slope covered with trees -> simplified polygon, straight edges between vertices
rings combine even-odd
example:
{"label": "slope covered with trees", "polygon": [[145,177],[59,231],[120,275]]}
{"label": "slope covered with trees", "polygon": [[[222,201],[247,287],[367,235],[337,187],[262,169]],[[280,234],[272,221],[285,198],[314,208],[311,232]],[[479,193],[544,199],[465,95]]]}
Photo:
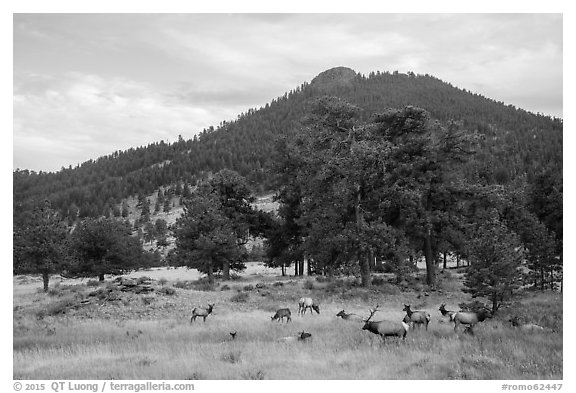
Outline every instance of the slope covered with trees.
{"label": "slope covered with trees", "polygon": [[433,118],[444,122],[451,119],[461,121],[465,129],[484,135],[479,154],[474,157],[478,174],[486,183],[506,184],[524,176],[531,185],[542,172],[562,173],[562,121],[530,113],[455,87],[432,76],[382,72],[371,73],[366,77],[346,68],[340,67],[323,72],[309,83],[305,83],[259,109],[250,109],[231,122],[223,122],[215,128],[210,127],[188,141],[181,137],[174,143],[158,142],[147,146],[121,151],[52,173],[37,173],[26,170],[16,170],[13,175],[15,220],[20,213],[30,210],[29,200],[38,199],[50,199],[53,207],[69,218],[118,215],[121,201],[131,195],[150,194],[163,185],[192,184],[212,173],[228,167],[246,178],[259,192],[271,188],[270,179],[265,169],[269,165],[276,138],[291,134],[310,111],[311,103],[323,95],[336,96],[359,108],[358,118],[364,121],[383,108],[401,108],[407,105],[419,107],[429,112]]}

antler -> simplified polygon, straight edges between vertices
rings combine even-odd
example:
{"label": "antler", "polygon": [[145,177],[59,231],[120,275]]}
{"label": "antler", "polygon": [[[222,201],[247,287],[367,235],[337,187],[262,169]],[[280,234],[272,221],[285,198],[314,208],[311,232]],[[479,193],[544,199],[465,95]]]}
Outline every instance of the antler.
{"label": "antler", "polygon": [[364,320],[364,322],[369,322],[370,320],[373,316],[378,310],[379,306],[379,304],[378,303],[374,309],[370,309],[370,317],[369,315],[368,319]]}

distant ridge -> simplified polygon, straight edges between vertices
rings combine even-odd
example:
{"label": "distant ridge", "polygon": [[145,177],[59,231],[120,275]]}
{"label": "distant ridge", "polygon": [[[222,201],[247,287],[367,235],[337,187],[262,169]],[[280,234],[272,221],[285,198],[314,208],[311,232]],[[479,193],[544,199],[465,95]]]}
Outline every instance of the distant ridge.
{"label": "distant ridge", "polygon": [[370,121],[373,115],[389,108],[402,108],[407,105],[417,106],[428,111],[431,117],[442,122],[453,120],[459,121],[467,132],[475,133],[483,137],[479,152],[471,163],[470,174],[482,178],[485,183],[506,185],[518,179],[525,179],[529,185],[543,170],[562,173],[562,120],[532,113],[459,88],[430,75],[381,71],[377,71],[362,75],[347,67],[340,66],[323,71],[311,80],[272,100],[264,106],[239,114],[236,120],[203,130],[194,136],[180,136],[177,142],[169,143],[162,141],[145,146],[112,153],[54,173],[37,173],[26,170],[18,170],[13,173],[14,220],[29,210],[33,200],[49,199],[62,214],[73,219],[78,211],[80,218],[118,214],[122,202],[131,197],[156,193],[160,189],[180,189],[186,184],[190,186],[224,168],[233,170],[244,176],[258,193],[272,192],[275,186],[266,168],[275,160],[277,139],[291,136],[308,115],[316,100],[324,96],[335,96],[358,107],[360,121]]}

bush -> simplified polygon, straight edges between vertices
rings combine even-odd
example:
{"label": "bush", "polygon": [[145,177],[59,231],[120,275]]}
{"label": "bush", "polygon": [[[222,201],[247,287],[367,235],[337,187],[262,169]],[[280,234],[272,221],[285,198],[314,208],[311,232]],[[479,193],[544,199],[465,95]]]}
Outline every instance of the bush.
{"label": "bush", "polygon": [[142,276],[137,279],[137,284],[142,284],[149,283],[153,280],[151,278],[146,276]]}
{"label": "bush", "polygon": [[272,286],[277,287],[283,286],[284,284],[283,282],[277,281],[278,282],[274,282],[272,285]]}
{"label": "bush", "polygon": [[225,284],[225,286],[224,284],[221,288],[221,292],[222,291],[230,290],[230,287],[229,286]]}
{"label": "bush", "polygon": [[381,277],[374,277],[372,280],[372,285],[376,286],[380,286],[385,284],[386,282],[385,278]]}
{"label": "bush", "polygon": [[249,293],[245,292],[239,292],[231,297],[230,300],[230,301],[240,303],[244,303],[248,301],[249,297]]}
{"label": "bush", "polygon": [[99,286],[100,285],[100,281],[96,280],[89,280],[86,282],[86,286],[91,287]]}
{"label": "bush", "polygon": [[158,281],[161,286],[164,286],[167,282],[169,280],[165,279],[167,278],[161,277]]}
{"label": "bush", "polygon": [[330,281],[330,277],[324,276],[317,276],[316,275],[315,280],[320,283],[328,282]]}
{"label": "bush", "polygon": [[243,287],[245,288],[242,288],[246,291],[252,291],[254,288],[254,286],[250,284]]}
{"label": "bush", "polygon": [[191,281],[183,280],[185,281],[178,280],[177,281],[173,283],[173,285],[175,288],[184,289],[192,289],[193,285]]}
{"label": "bush", "polygon": [[176,290],[174,288],[170,287],[162,287],[157,291],[158,293],[171,296],[176,294]]}

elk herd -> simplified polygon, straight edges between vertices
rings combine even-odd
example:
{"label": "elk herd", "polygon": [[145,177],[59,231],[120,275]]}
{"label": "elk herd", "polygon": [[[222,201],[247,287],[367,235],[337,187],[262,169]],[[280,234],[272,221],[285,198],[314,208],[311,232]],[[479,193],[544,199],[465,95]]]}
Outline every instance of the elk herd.
{"label": "elk herd", "polygon": [[[409,304],[404,304],[403,310],[406,314],[401,321],[383,319],[376,321],[371,320],[379,310],[379,305],[369,310],[370,315],[365,319],[358,314],[348,313],[344,310],[339,311],[336,316],[348,321],[356,321],[364,323],[362,330],[366,330],[381,337],[384,342],[386,337],[398,337],[404,340],[410,329],[414,330],[417,324],[419,330],[424,325],[426,332],[432,316],[427,311],[413,310]],[[458,331],[459,326],[463,326],[463,333],[473,335],[474,326],[492,317],[492,313],[485,308],[474,311],[451,311],[446,309],[444,302],[438,309],[445,321],[454,323],[454,332]],[[298,303],[298,315],[304,316],[307,309],[313,315],[313,311],[320,315],[320,308],[319,303],[309,297],[302,297]],[[521,331],[538,332],[552,332],[552,330],[535,324],[522,324],[517,316],[509,319],[512,327]],[[214,305],[209,303],[208,307],[197,307],[193,309],[190,323],[195,322],[197,317],[202,317],[204,322],[213,311]],[[285,317],[287,323],[292,321],[290,308],[280,308],[271,317],[271,321],[284,322]],[[303,341],[312,337],[311,333],[303,331],[294,336],[284,337],[278,340],[285,342]],[[230,332],[231,339],[235,340],[237,332]]]}

